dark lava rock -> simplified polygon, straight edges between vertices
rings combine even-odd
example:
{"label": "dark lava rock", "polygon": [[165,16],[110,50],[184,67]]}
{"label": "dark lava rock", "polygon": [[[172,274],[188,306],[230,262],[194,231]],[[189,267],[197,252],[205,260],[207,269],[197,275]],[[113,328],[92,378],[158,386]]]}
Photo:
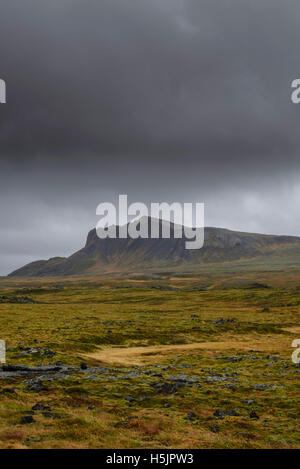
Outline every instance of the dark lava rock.
{"label": "dark lava rock", "polygon": [[67,389],[66,388],[66,392],[70,394],[81,394],[85,392],[85,390],[79,387],[71,387]]}
{"label": "dark lava rock", "polygon": [[163,394],[168,395],[175,394],[180,388],[184,386],[183,383],[178,382],[172,383],[157,382],[155,383],[151,383],[151,385],[159,394]]}
{"label": "dark lava rock", "polygon": [[260,384],[252,386],[254,390],[263,390],[270,389],[271,387],[270,385],[264,384]]}
{"label": "dark lava rock", "polygon": [[133,402],[135,399],[134,398],[130,396],[126,396],[125,399],[125,400],[129,402]]}
{"label": "dark lava rock", "polygon": [[195,413],[191,411],[191,412],[188,413],[184,418],[185,420],[194,421],[196,417],[197,417]]}
{"label": "dark lava rock", "polygon": [[226,413],[219,410],[216,410],[213,415],[218,418],[223,419],[226,414]]}
{"label": "dark lava rock", "polygon": [[32,379],[27,382],[27,389],[30,390],[37,392],[46,391],[48,391],[48,389],[43,383],[40,379]]}
{"label": "dark lava rock", "polygon": [[253,404],[254,404],[255,401],[252,399],[245,399],[241,401],[241,402],[245,404],[250,404],[248,405]]}
{"label": "dark lava rock", "polygon": [[235,409],[227,411],[220,411],[219,409],[215,411],[213,415],[218,418],[220,419],[224,419],[224,417],[229,416],[237,416],[239,415],[237,411]]}
{"label": "dark lava rock", "polygon": [[212,426],[208,428],[210,429],[210,431],[214,433],[219,433],[220,430],[218,426]]}
{"label": "dark lava rock", "polygon": [[51,407],[43,404],[42,403],[39,403],[35,404],[32,408],[33,411],[51,411]]}
{"label": "dark lava rock", "polygon": [[18,297],[14,296],[11,297],[2,295],[1,297],[0,295],[0,303],[5,303],[24,304],[32,304],[36,303],[33,299],[29,298],[30,297],[22,296]]}
{"label": "dark lava rock", "polygon": [[181,375],[167,377],[169,378],[167,379],[169,380],[183,384],[183,385],[192,384],[196,383],[198,380],[198,378],[196,377],[180,374]]}
{"label": "dark lava rock", "polygon": [[219,357],[214,357],[218,360],[227,360],[233,363],[238,362],[242,360],[242,358],[237,356],[221,356]]}
{"label": "dark lava rock", "polygon": [[41,365],[34,367],[30,367],[23,365],[16,365],[10,364],[12,365],[3,365],[0,369],[1,370],[5,372],[18,373],[20,373],[19,376],[32,375],[30,376],[41,374],[53,373],[62,371],[63,369],[62,367],[54,365]]}
{"label": "dark lava rock", "polygon": [[0,393],[3,394],[14,394],[16,393],[14,388],[5,388],[3,389],[2,389]]}
{"label": "dark lava rock", "polygon": [[249,288],[247,289],[269,289],[272,287],[266,284],[255,282],[253,283],[247,287]]}
{"label": "dark lava rock", "polygon": [[48,357],[54,357],[56,354],[57,353],[51,350],[42,348],[43,347],[38,347],[34,348],[30,347],[19,346],[18,348],[21,352],[21,355],[32,355]]}
{"label": "dark lava rock", "polygon": [[34,422],[35,421],[33,417],[30,415],[25,415],[27,416],[23,416],[20,421],[20,424],[29,424]]}
{"label": "dark lava rock", "polygon": [[48,418],[57,419],[61,417],[57,414],[49,412],[42,412],[42,415],[46,418]]}
{"label": "dark lava rock", "polygon": [[251,419],[255,419],[258,420],[259,418],[259,417],[253,409],[250,413],[250,417]]}
{"label": "dark lava rock", "polygon": [[236,319],[235,318],[227,319],[222,318],[215,321],[212,321],[212,324],[218,325],[222,325],[226,323],[232,323],[236,321]]}

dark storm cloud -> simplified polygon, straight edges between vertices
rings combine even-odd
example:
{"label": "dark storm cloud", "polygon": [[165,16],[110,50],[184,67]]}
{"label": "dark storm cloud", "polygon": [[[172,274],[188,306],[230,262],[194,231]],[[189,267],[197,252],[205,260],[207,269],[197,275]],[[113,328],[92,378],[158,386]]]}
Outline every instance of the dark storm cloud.
{"label": "dark storm cloud", "polygon": [[[66,254],[81,246],[86,232],[95,222],[95,207],[101,201],[116,197],[118,193],[127,193],[133,200],[148,201],[161,200],[206,201],[208,223],[239,229],[300,234],[300,224],[295,216],[297,209],[300,136],[299,130],[300,108],[290,103],[291,81],[299,77],[300,3],[296,0],[154,0],[0,0],[0,75],[7,83],[7,105],[0,105],[0,161],[1,213],[0,254],[2,261],[1,273],[29,259]],[[282,216],[275,215],[271,204],[276,204]]]}
{"label": "dark storm cloud", "polygon": [[298,72],[299,15],[300,5],[294,0],[280,1],[216,0],[98,0],[74,1],[2,0],[0,22],[1,72],[8,84],[8,104],[5,110],[1,109],[1,155],[4,160],[27,163],[53,158],[76,161],[83,150],[89,160],[98,162],[113,154],[116,159],[166,158],[181,159],[183,154],[202,167],[210,166],[208,155],[237,169],[238,162],[250,156],[262,165],[261,155],[272,158],[275,166],[282,161],[283,152],[293,164],[298,137],[294,133],[297,122],[297,110],[290,105],[290,81]]}

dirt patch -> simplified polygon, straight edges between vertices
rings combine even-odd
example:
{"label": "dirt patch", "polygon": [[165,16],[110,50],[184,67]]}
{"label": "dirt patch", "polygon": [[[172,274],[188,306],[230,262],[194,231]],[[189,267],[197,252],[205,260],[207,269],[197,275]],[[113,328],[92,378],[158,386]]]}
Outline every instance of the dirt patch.
{"label": "dirt patch", "polygon": [[186,344],[137,347],[111,347],[102,348],[91,354],[81,354],[82,357],[94,359],[106,363],[124,365],[143,365],[149,363],[155,363],[174,356],[196,352],[199,350],[207,352],[207,353],[228,350],[236,350],[249,351],[254,350],[264,352],[274,352],[280,350],[280,345],[274,339],[267,344],[265,338],[254,342],[253,339],[249,341],[243,336],[244,340],[229,340],[217,342],[206,342]]}
{"label": "dirt patch", "polygon": [[284,328],[282,330],[286,331],[287,332],[293,333],[294,334],[298,334],[300,337],[300,326],[296,326],[292,327]]}

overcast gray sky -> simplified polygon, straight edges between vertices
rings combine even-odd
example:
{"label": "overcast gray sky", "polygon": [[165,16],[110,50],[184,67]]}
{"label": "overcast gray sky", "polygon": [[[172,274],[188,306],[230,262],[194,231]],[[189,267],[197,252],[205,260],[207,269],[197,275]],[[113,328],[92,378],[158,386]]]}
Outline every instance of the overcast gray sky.
{"label": "overcast gray sky", "polygon": [[83,246],[88,231],[96,223],[95,209],[100,202],[114,201],[119,193],[127,193],[131,201],[206,202],[206,225],[257,232],[300,235],[299,201],[300,197],[300,107],[291,103],[291,81],[300,77],[300,2],[296,0],[145,0],[1,0],[0,23],[0,77],[7,82],[7,104],[0,106],[0,274],[5,274],[29,261],[60,255],[68,255]]}

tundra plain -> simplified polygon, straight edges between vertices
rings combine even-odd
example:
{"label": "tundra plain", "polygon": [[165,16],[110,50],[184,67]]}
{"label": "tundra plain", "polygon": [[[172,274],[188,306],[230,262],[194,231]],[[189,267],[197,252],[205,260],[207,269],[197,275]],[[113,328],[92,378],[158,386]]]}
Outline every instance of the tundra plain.
{"label": "tundra plain", "polygon": [[202,273],[164,272],[120,274],[113,273],[95,277],[24,279],[2,278],[0,282],[0,338],[7,342],[7,363],[0,368],[0,448],[258,448],[300,448],[299,421],[299,366],[292,362],[292,341],[300,336],[300,276],[298,271],[283,272],[278,269],[267,270],[263,264],[252,269],[249,262],[244,273],[242,262],[219,267],[206,266]]}

